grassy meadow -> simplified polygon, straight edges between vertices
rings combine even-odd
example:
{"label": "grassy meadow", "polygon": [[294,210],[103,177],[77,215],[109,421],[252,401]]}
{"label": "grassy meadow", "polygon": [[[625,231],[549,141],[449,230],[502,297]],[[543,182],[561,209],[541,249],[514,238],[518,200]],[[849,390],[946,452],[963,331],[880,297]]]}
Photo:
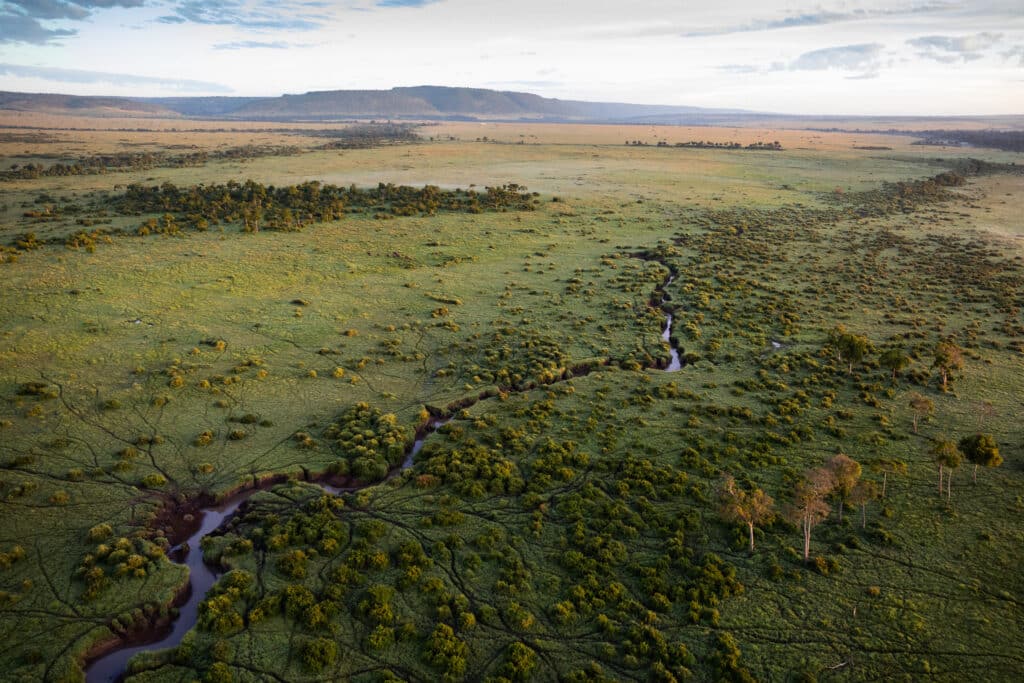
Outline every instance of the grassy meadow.
{"label": "grassy meadow", "polygon": [[[918,147],[901,137],[778,130],[449,123],[419,127],[420,142],[325,150],[318,125],[47,118],[43,130],[3,129],[0,170],[131,151],[297,147],[298,151],[88,174],[0,179],[0,667],[9,681],[78,681],[97,652],[172,619],[188,571],[166,557],[202,504],[259,486],[238,516],[202,543],[205,556],[227,572],[200,606],[199,621],[180,647],[133,658],[128,681],[730,680],[1020,680],[1024,631],[1024,439],[1018,419],[1024,394],[1024,184],[1019,155],[998,151]],[[282,189],[313,182],[366,189],[366,207],[351,198],[341,218],[245,231],[254,202],[200,228],[194,208],[129,209],[123,199],[129,186],[192,188],[247,181]],[[802,529],[783,512],[805,475],[841,452],[879,489],[861,505],[831,494],[804,561]],[[397,200],[375,199],[378,183],[436,188],[447,199],[514,183],[527,188],[520,203],[463,210],[425,207],[395,216]],[[950,466],[951,485],[939,491],[934,445],[977,433],[992,435],[1004,461],[997,467]],[[772,496],[776,514],[756,524],[751,553],[747,526],[720,515],[722,475]],[[428,437],[411,468],[383,481],[432,418],[454,418]],[[689,140],[781,143],[783,151],[675,148]],[[661,337],[667,311],[684,368],[666,373],[670,348]],[[940,343],[958,350],[945,388],[935,358]],[[332,497],[311,482],[323,477],[358,490]],[[840,333],[867,338],[859,353],[842,352]],[[926,181],[952,169],[962,181]]]}

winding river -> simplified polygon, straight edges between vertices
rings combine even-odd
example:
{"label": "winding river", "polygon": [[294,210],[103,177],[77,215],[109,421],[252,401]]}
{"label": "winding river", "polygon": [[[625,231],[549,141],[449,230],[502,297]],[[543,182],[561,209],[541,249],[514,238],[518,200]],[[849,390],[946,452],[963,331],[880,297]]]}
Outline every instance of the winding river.
{"label": "winding river", "polygon": [[[261,489],[250,489],[217,504],[203,508],[199,512],[202,516],[199,528],[182,543],[172,548],[168,553],[169,558],[184,558],[175,562],[189,567],[189,590],[187,600],[179,609],[178,615],[172,623],[170,633],[116,649],[91,661],[86,667],[86,683],[113,683],[123,678],[129,660],[137,653],[176,647],[197,621],[199,605],[221,574],[220,570],[206,563],[200,548],[202,538],[216,530],[237,511],[242,504]],[[415,457],[422,449],[425,439],[440,427],[450,422],[450,418],[442,420],[432,420],[421,437],[415,440],[413,446],[400,465],[389,473],[388,479],[411,467]],[[322,483],[316,483],[320,488],[334,495],[353,491],[360,487],[337,487]]]}
{"label": "winding river", "polygon": [[[113,683],[124,678],[128,661],[137,653],[175,647],[196,623],[199,605],[221,573],[218,569],[205,563],[201,549],[201,538],[217,529],[236,512],[239,507],[260,489],[250,489],[219,503],[199,510],[202,516],[199,528],[181,544],[172,548],[168,554],[170,558],[184,558],[179,562],[189,568],[189,590],[186,602],[180,606],[178,616],[172,621],[170,633],[115,649],[89,662],[86,668],[86,683]],[[666,312],[666,322],[661,338],[669,344],[671,358],[665,372],[679,371],[682,367],[680,355],[671,337],[673,316],[665,306],[668,296],[663,291],[675,278],[671,274],[660,289],[661,299],[652,303]],[[400,465],[389,472],[388,480],[412,466],[415,456],[420,452],[427,437],[452,418],[431,420]],[[362,487],[339,487],[318,483],[323,490],[335,495],[356,490]]]}

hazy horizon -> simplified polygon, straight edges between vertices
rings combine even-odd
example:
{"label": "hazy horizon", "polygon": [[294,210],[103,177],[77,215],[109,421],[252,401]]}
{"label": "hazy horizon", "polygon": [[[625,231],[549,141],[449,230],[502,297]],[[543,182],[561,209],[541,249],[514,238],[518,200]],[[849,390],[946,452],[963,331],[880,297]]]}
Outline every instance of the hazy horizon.
{"label": "hazy horizon", "polygon": [[681,7],[667,0],[622,3],[566,1],[556,5],[529,0],[515,4],[453,0],[349,0],[345,2],[238,0],[0,0],[0,90],[142,97],[189,96],[274,96],[326,90],[379,90],[423,84],[527,92],[560,99],[741,109],[782,114],[896,116],[1006,115],[1024,113],[1024,13],[1013,0],[991,0],[969,3],[934,0],[889,3],[874,0],[811,2],[721,2],[712,9]]}

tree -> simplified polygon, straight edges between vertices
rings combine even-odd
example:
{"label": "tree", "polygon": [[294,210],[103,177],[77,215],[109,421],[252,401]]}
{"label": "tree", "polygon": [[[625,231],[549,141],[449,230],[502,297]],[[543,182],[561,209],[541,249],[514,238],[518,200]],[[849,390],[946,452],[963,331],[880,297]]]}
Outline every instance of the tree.
{"label": "tree", "polygon": [[810,541],[812,529],[830,514],[830,507],[824,499],[833,489],[832,474],[825,468],[818,468],[806,472],[803,479],[798,482],[793,493],[793,500],[785,507],[785,515],[788,520],[800,526],[804,539],[804,560],[808,562],[810,555]]}
{"label": "tree", "polygon": [[953,372],[962,368],[964,364],[962,349],[956,345],[950,342],[941,342],[935,347],[933,366],[939,370],[942,382],[941,386],[943,391],[947,391],[948,387],[948,378]]}
{"label": "tree", "polygon": [[895,380],[899,372],[906,367],[910,363],[910,359],[902,349],[896,348],[891,348],[884,352],[879,358],[879,362],[882,367],[890,370],[892,379]]}
{"label": "tree", "polygon": [[901,461],[884,459],[880,459],[873,461],[870,465],[872,471],[883,473],[883,480],[880,497],[884,498],[886,494],[887,480],[888,474],[906,474],[908,470],[906,463]]}
{"label": "tree", "polygon": [[[940,496],[942,492],[943,472],[943,468],[955,469],[959,466],[964,456],[953,441],[946,439],[940,439],[935,442],[930,450],[933,460],[938,465],[939,473],[939,489]],[[951,480],[952,472],[948,473],[947,490],[947,497],[951,498]]]}
{"label": "tree", "polygon": [[914,433],[918,434],[918,425],[919,419],[931,415],[934,411],[934,402],[927,397],[917,392],[913,392],[910,396],[909,404],[913,411],[913,425]]}
{"label": "tree", "polygon": [[828,461],[826,466],[831,475],[832,485],[832,491],[839,500],[839,523],[842,522],[843,509],[862,472],[861,465],[845,454],[839,453]]}
{"label": "tree", "polygon": [[774,515],[774,500],[759,488],[754,488],[748,492],[737,488],[734,479],[731,475],[726,475],[719,492],[720,502],[720,514],[727,522],[744,524],[748,527],[749,533],[750,550],[752,554],[755,548],[754,531],[755,526],[769,522]]}
{"label": "tree", "polygon": [[848,500],[853,504],[861,506],[862,516],[862,528],[866,528],[866,507],[869,502],[879,497],[879,491],[876,482],[862,479],[857,482],[855,486],[851,489]]}
{"label": "tree", "polygon": [[974,464],[972,481],[976,484],[977,471],[979,466],[992,467],[998,467],[1003,461],[994,437],[989,434],[978,433],[961,439],[958,445],[964,456],[967,460]]}
{"label": "tree", "polygon": [[859,363],[869,351],[871,344],[866,336],[849,333],[843,325],[839,325],[829,332],[828,340],[835,350],[837,355],[837,359],[841,362],[846,361],[848,365],[848,370],[851,374],[855,363]]}

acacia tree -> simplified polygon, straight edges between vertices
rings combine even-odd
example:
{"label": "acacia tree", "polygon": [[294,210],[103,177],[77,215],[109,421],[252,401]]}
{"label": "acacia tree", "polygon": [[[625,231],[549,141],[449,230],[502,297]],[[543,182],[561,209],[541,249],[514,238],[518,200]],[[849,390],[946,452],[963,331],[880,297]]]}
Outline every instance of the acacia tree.
{"label": "acacia tree", "polygon": [[933,460],[937,464],[939,472],[939,480],[938,489],[941,496],[942,488],[944,467],[950,470],[947,476],[947,498],[951,498],[951,484],[952,470],[958,467],[963,459],[963,455],[957,446],[953,441],[946,439],[940,439],[935,442],[930,450]]}
{"label": "acacia tree", "polygon": [[910,363],[910,359],[902,349],[896,348],[891,348],[882,353],[879,358],[879,362],[881,366],[891,371],[891,378],[895,380],[899,372],[906,367]]}
{"label": "acacia tree", "polygon": [[719,490],[720,505],[719,510],[720,514],[727,522],[744,524],[748,527],[749,533],[750,550],[752,554],[755,548],[754,531],[755,525],[759,525],[769,522],[774,516],[774,500],[762,490],[756,487],[748,491],[737,488],[735,480],[732,476],[726,474]]}
{"label": "acacia tree", "polygon": [[861,506],[862,518],[862,528],[866,528],[866,507],[869,502],[879,497],[879,490],[876,482],[870,480],[860,479],[851,490],[848,499],[850,503]]}
{"label": "acacia tree", "polygon": [[808,561],[810,557],[810,539],[813,528],[827,517],[831,509],[825,499],[833,487],[831,471],[823,467],[806,472],[803,479],[798,482],[793,493],[793,499],[786,507],[784,513],[788,520],[800,526],[804,540],[804,561]]}
{"label": "acacia tree", "polygon": [[913,430],[916,435],[918,432],[918,425],[919,419],[931,415],[934,411],[934,402],[929,398],[917,392],[912,392],[910,396],[909,404],[913,412]]}
{"label": "acacia tree", "polygon": [[842,523],[843,510],[852,490],[856,485],[862,473],[861,465],[845,454],[839,453],[828,461],[826,466],[831,475],[832,483],[832,492],[839,500],[838,508],[839,512],[838,522]]}
{"label": "acacia tree", "polygon": [[962,369],[964,362],[962,349],[951,342],[941,342],[935,347],[933,366],[939,370],[942,382],[941,386],[943,391],[948,391],[948,378],[955,371]]}
{"label": "acacia tree", "polygon": [[844,326],[839,325],[829,332],[829,342],[836,351],[837,359],[841,362],[845,360],[848,366],[848,372],[852,373],[853,366],[861,361],[871,348],[871,344],[866,336],[849,333]]}
{"label": "acacia tree", "polygon": [[972,480],[976,484],[977,471],[979,466],[996,467],[1000,465],[1003,460],[999,451],[998,445],[993,435],[977,433],[959,440],[959,447],[966,459],[974,465]]}

